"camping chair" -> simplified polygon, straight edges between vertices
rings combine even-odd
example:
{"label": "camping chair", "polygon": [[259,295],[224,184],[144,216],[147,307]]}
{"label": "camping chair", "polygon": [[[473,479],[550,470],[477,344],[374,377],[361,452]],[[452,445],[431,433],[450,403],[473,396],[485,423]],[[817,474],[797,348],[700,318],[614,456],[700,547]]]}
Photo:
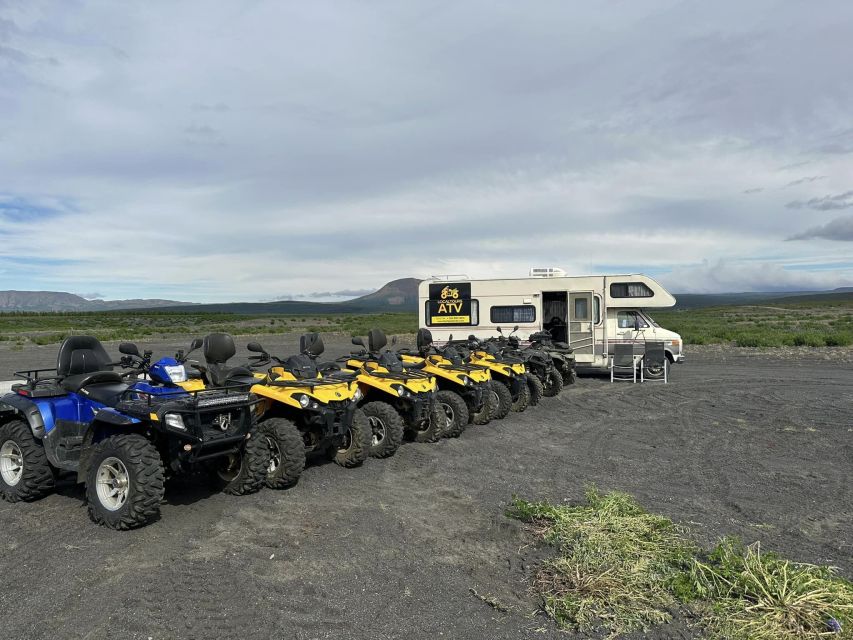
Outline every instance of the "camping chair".
{"label": "camping chair", "polygon": [[628,381],[637,382],[637,369],[633,343],[618,343],[614,345],[614,351],[610,365],[611,383],[615,381]]}
{"label": "camping chair", "polygon": [[647,342],[645,345],[645,353],[642,360],[641,375],[641,382],[650,381],[668,383],[668,360],[666,355],[664,342],[658,341],[653,342]]}

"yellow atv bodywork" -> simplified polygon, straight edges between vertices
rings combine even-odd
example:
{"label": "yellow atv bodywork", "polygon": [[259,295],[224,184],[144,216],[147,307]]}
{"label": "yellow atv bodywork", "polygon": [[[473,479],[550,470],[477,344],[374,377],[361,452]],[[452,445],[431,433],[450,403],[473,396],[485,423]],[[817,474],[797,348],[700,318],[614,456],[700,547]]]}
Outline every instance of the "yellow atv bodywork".
{"label": "yellow atv bodywork", "polygon": [[[397,390],[401,386],[412,394],[431,393],[437,389],[436,381],[434,376],[426,377],[407,377],[405,372],[394,375],[385,367],[376,362],[351,358],[346,361],[346,371],[356,374],[356,379],[359,384],[397,397],[400,395]],[[387,374],[392,377],[382,377],[371,375],[371,373]],[[369,389],[363,389],[365,395]]]}
{"label": "yellow atv bodywork", "polygon": [[507,363],[497,360],[495,356],[481,350],[473,350],[468,360],[472,365],[483,366],[496,373],[508,377],[513,377],[513,375],[522,375],[526,373],[526,366],[522,363]]}
{"label": "yellow atv bodywork", "polygon": [[472,369],[454,367],[453,363],[449,359],[437,354],[431,354],[425,357],[406,354],[400,354],[403,362],[416,364],[424,363],[423,371],[433,376],[445,379],[455,384],[465,386],[468,377],[475,383],[490,382],[491,376],[488,368],[477,365]]}

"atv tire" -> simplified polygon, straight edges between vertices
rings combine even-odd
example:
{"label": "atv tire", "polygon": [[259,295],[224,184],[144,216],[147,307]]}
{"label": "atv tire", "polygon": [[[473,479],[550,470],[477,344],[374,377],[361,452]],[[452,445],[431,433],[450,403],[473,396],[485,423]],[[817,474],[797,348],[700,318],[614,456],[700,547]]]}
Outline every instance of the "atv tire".
{"label": "atv tire", "polygon": [[282,489],[290,487],[296,484],[305,466],[306,461],[305,446],[301,433],[293,422],[285,418],[273,417],[262,421],[258,426],[260,439],[265,440],[269,450],[270,457],[265,482],[267,487],[274,489]]}
{"label": "atv tire", "polygon": [[525,379],[522,379],[519,392],[517,397],[511,404],[511,411],[516,412],[524,412],[529,405],[531,396],[530,389]]}
{"label": "atv tire", "polygon": [[564,387],[575,383],[577,378],[576,372],[573,370],[566,372],[561,372],[561,375],[563,382]]}
{"label": "atv tire", "polygon": [[20,420],[13,420],[0,425],[0,497],[9,502],[30,501],[38,499],[48,494],[54,487],[54,471],[47,459],[42,443],[35,439],[29,426]]}
{"label": "atv tire", "polygon": [[539,377],[533,374],[528,374],[527,381],[530,393],[530,399],[529,406],[536,406],[545,394],[544,391],[545,389],[543,384]]}
{"label": "atv tire", "polygon": [[369,455],[376,458],[386,458],[392,456],[401,445],[404,433],[404,427],[402,417],[392,405],[381,401],[374,401],[366,404],[361,408],[370,426],[371,434],[371,443]]}
{"label": "atv tire", "polygon": [[553,397],[559,394],[562,390],[564,386],[563,376],[554,370],[547,375],[544,387],[544,395],[547,397]]}
{"label": "atv tire", "polygon": [[250,437],[245,441],[242,453],[225,456],[213,462],[210,469],[212,482],[217,489],[230,495],[245,495],[257,492],[263,487],[267,480],[270,458],[270,450],[266,438],[254,427],[250,432]]}
{"label": "atv tire", "polygon": [[358,409],[354,414],[352,424],[340,443],[332,447],[329,452],[329,457],[338,465],[347,468],[359,467],[369,457],[373,438],[373,432],[367,417],[362,410]]}
{"label": "atv tire", "polygon": [[493,393],[497,401],[497,412],[491,417],[494,419],[503,419],[509,414],[513,402],[512,399],[511,393],[507,385],[502,382],[494,379],[491,383]]}
{"label": "atv tire", "polygon": [[499,403],[498,397],[491,391],[491,382],[485,396],[483,406],[479,412],[470,412],[470,418],[472,424],[479,425],[484,425],[489,423],[497,414]]}
{"label": "atv tire", "polygon": [[436,395],[436,402],[442,410],[445,416],[445,424],[442,436],[446,438],[459,437],[465,429],[469,421],[469,412],[468,407],[463,398],[457,392],[450,390],[439,390]]}
{"label": "atv tire", "polygon": [[432,406],[429,413],[429,418],[425,424],[410,426],[408,430],[409,439],[415,442],[422,443],[431,443],[439,441],[442,437],[445,428],[446,420],[446,415],[440,404],[436,401]]}
{"label": "atv tire", "polygon": [[89,516],[95,522],[111,529],[126,530],[145,525],[159,518],[161,504],[164,494],[165,471],[161,457],[155,446],[140,434],[121,434],[104,439],[93,446],[86,477],[86,494]]}

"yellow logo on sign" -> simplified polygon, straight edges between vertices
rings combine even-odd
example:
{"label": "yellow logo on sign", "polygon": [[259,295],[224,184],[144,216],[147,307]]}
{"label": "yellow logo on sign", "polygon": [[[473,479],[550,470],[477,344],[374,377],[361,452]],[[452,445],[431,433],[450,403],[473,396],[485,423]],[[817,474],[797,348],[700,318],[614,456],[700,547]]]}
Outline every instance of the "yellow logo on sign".
{"label": "yellow logo on sign", "polygon": [[459,290],[456,288],[452,288],[446,285],[441,292],[441,299],[445,299],[449,298],[458,299],[459,297]]}

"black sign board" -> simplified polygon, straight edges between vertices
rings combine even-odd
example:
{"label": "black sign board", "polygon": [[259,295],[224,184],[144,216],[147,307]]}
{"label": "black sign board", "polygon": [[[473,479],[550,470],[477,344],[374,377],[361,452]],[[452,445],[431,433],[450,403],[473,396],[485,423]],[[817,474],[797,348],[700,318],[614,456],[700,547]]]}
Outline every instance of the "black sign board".
{"label": "black sign board", "polygon": [[471,310],[471,283],[435,283],[429,285],[429,297],[428,312],[430,325],[472,325]]}

